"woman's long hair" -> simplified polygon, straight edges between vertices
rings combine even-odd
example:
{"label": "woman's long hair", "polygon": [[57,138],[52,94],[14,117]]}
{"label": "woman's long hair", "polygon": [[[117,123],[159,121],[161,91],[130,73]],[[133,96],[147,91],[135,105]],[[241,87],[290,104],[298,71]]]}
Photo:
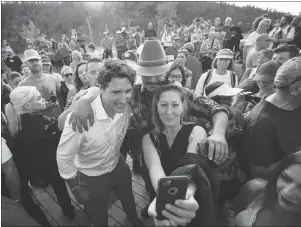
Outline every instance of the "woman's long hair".
{"label": "woman's long hair", "polygon": [[255,18],[255,19],[252,24],[252,30],[251,28],[250,32],[256,31],[257,27],[258,29],[259,23],[265,18],[263,17],[259,17]]}
{"label": "woman's long hair", "polygon": [[183,104],[184,110],[182,115],[183,117],[185,110],[186,112],[185,97],[186,94],[182,87],[179,86],[174,84],[167,84],[169,85],[164,85],[159,88],[155,94],[153,98],[152,107],[152,119],[154,126],[153,133],[156,139],[158,138],[158,134],[164,131],[165,129],[165,127],[159,116],[158,111],[158,103],[160,98],[163,93],[169,91],[173,91],[177,92],[180,96],[181,101]]}
{"label": "woman's long hair", "polygon": [[253,208],[256,206],[261,206],[265,208],[274,208],[277,202],[277,181],[282,172],[287,168],[295,164],[301,164],[301,150],[297,152],[289,155],[282,160],[269,175],[267,183],[265,187],[261,193],[256,200],[250,207]]}
{"label": "woman's long hair", "polygon": [[81,62],[77,64],[76,69],[74,73],[74,85],[76,89],[77,92],[79,92],[84,85],[80,78],[79,79],[78,71],[80,66],[82,65],[86,65],[86,62]]}
{"label": "woman's long hair", "polygon": [[186,77],[185,73],[184,68],[182,65],[175,61],[171,66],[169,70],[167,72],[165,78],[165,80],[168,80],[171,72],[177,69],[179,69],[181,73],[182,77],[182,79],[181,83],[183,87],[185,86],[186,82]]}
{"label": "woman's long hair", "polygon": [[35,88],[37,87],[29,86],[22,86],[14,89],[10,94],[10,103],[8,103],[5,107],[5,114],[8,124],[8,130],[11,137],[15,137],[21,129],[21,124],[20,115],[30,112],[31,111],[24,108],[26,104],[30,102],[34,99],[38,92],[39,91]]}

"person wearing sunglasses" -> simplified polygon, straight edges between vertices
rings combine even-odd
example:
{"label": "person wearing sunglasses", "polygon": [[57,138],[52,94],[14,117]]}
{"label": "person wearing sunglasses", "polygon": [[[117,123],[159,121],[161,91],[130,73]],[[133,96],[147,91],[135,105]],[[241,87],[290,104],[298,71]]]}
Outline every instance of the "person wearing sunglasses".
{"label": "person wearing sunglasses", "polygon": [[166,55],[169,56],[173,56],[175,60],[176,59],[178,52],[178,51],[181,47],[181,43],[179,41],[179,35],[174,35],[173,37],[172,35],[171,42],[172,40],[172,45],[166,48],[165,51]]}
{"label": "person wearing sunglasses", "polygon": [[250,172],[252,178],[266,178],[275,163],[279,161],[288,155],[295,152],[301,145],[301,62],[301,58],[296,57],[291,59],[282,65],[277,71],[274,81],[275,93],[261,100],[262,101],[253,108],[246,120],[244,137],[242,143],[241,150],[246,161],[247,161]]}
{"label": "person wearing sunglasses", "polygon": [[74,88],[73,72],[72,68],[69,66],[64,66],[61,71],[61,76],[62,74],[63,79],[60,83],[60,92],[62,99],[63,103],[63,107],[65,108],[67,100],[67,96],[69,91],[73,86]]}

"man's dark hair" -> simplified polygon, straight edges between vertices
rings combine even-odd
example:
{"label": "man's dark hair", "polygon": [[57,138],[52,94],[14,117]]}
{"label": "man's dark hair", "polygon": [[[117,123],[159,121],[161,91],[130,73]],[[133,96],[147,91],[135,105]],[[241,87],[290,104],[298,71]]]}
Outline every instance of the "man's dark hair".
{"label": "man's dark hair", "polygon": [[286,20],[288,24],[292,24],[291,23],[293,19],[293,16],[290,14],[284,14],[283,16]]}
{"label": "man's dark hair", "polygon": [[99,58],[93,58],[89,59],[87,63],[86,64],[88,68],[89,63],[102,63],[101,59]]}
{"label": "man's dark hair", "polygon": [[221,23],[217,26],[225,26],[223,25],[225,24]]}
{"label": "man's dark hair", "polygon": [[283,45],[281,46],[280,46],[274,50],[274,53],[276,53],[289,52],[290,56],[290,58],[297,57],[299,53],[299,52],[298,48],[294,45]]}
{"label": "man's dark hair", "polygon": [[98,75],[98,82],[100,86],[104,90],[108,85],[112,78],[127,78],[133,86],[136,78],[136,73],[132,68],[122,61],[118,59],[108,59],[104,62],[103,66]]}
{"label": "man's dark hair", "polygon": [[141,27],[137,26],[136,27],[137,32],[140,32],[140,28]]}
{"label": "man's dark hair", "polygon": [[171,24],[167,24],[167,27],[172,27],[172,25]]}
{"label": "man's dark hair", "polygon": [[236,31],[237,34],[241,34],[242,32],[240,28],[236,26],[234,26],[230,28],[230,32],[235,31]]}
{"label": "man's dark hair", "polygon": [[264,14],[262,17],[269,19],[269,18],[268,14]]}
{"label": "man's dark hair", "polygon": [[95,50],[96,49],[94,44],[92,43],[88,45],[88,49],[89,47],[90,49]]}

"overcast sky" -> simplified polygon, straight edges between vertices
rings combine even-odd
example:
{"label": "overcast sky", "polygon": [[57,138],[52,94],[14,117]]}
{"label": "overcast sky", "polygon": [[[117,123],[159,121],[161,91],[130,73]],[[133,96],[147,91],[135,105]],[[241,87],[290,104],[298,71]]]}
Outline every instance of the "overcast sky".
{"label": "overcast sky", "polygon": [[291,13],[294,15],[298,15],[301,10],[301,1],[260,1],[262,2],[256,1],[247,1],[243,0],[243,1],[236,2],[232,1],[228,1],[226,2],[233,3],[238,6],[245,6],[249,4],[261,8],[266,9],[267,7],[270,8],[278,10],[276,11]]}

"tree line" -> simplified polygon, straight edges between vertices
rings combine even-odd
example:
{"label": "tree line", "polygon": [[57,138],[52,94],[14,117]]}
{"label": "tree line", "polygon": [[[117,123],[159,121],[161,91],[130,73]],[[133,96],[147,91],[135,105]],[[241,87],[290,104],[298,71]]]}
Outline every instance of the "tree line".
{"label": "tree line", "polygon": [[1,10],[2,14],[1,20],[2,26],[2,38],[8,41],[13,49],[17,52],[24,52],[26,36],[37,36],[41,34],[46,34],[48,39],[52,38],[58,41],[63,33],[70,38],[72,28],[82,32],[87,42],[91,42],[91,38],[89,30],[88,22],[90,23],[91,31],[95,45],[99,45],[106,23],[110,32],[114,35],[117,30],[124,26],[128,27],[133,26],[140,26],[141,30],[146,29],[149,22],[152,22],[155,28],[160,31],[166,22],[171,23],[175,27],[183,21],[190,25],[195,17],[202,17],[206,20],[211,19],[213,23],[215,18],[219,17],[224,21],[226,17],[230,16],[235,24],[239,24],[243,32],[249,31],[252,27],[253,20],[257,17],[267,13],[273,22],[282,17],[283,13],[269,9],[262,9],[249,5],[244,7],[240,7],[224,2],[95,2],[91,3],[83,2],[2,2]]}

